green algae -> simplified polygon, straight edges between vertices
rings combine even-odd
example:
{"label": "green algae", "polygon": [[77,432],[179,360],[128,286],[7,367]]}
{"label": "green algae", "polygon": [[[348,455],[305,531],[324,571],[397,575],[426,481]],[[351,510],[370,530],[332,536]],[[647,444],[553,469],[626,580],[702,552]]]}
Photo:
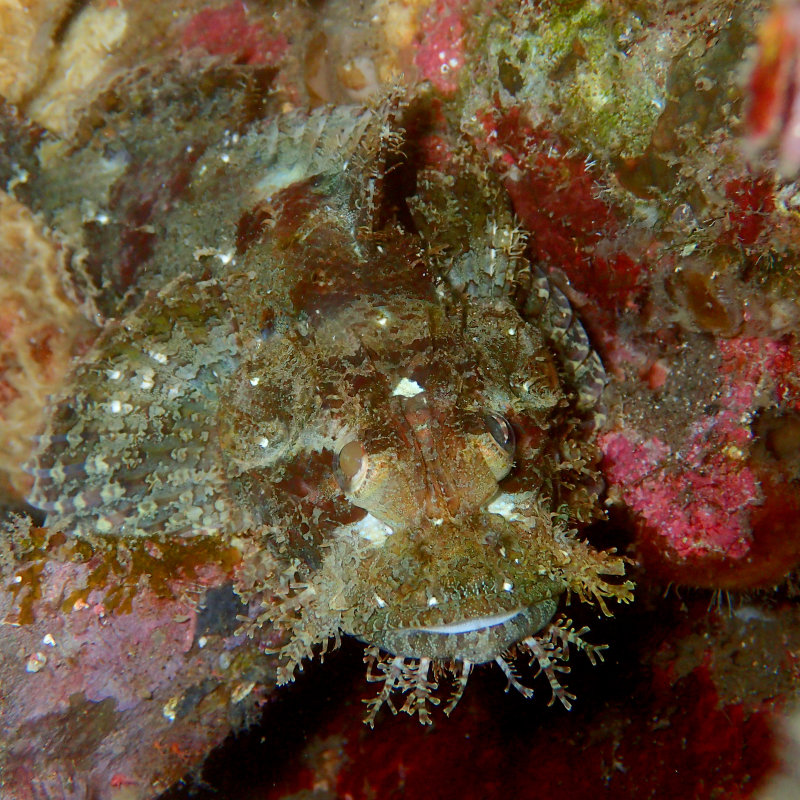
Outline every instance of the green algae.
{"label": "green algae", "polygon": [[612,152],[628,156],[644,152],[665,102],[664,64],[662,60],[637,58],[633,35],[644,27],[643,19],[632,11],[613,13],[607,4],[590,0],[583,2],[558,2],[550,0],[529,6],[516,20],[511,31],[502,13],[491,18],[483,34],[493,70],[487,77],[493,82],[497,80],[506,99],[528,105],[535,124],[555,111],[560,119],[560,126],[574,131],[574,139],[590,152]]}

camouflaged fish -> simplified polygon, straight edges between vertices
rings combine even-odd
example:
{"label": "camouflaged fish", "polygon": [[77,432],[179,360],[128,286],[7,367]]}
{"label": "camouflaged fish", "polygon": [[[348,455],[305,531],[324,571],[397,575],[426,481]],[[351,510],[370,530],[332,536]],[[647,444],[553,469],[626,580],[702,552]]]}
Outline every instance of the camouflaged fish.
{"label": "camouflaged fish", "polygon": [[[573,696],[555,678],[572,645],[593,657],[600,652],[556,612],[569,595],[606,608],[605,598],[632,599],[622,556],[594,550],[575,530],[598,515],[593,421],[604,372],[565,296],[525,259],[525,235],[515,227],[503,193],[462,133],[448,135],[448,166],[427,164],[421,143],[425,130],[424,100],[406,104],[392,97],[377,106],[285,114],[224,130],[210,146],[206,118],[150,113],[143,125],[170,127],[161,143],[120,127],[49,159],[36,203],[62,231],[86,277],[84,291],[110,319],[54,407],[31,470],[36,478],[29,502],[47,513],[47,524],[86,539],[163,542],[186,537],[220,537],[242,550],[236,590],[256,611],[244,628],[271,623],[286,631],[281,679],[288,682],[316,646],[344,633],[366,641],[370,679],[384,684],[370,707],[368,721],[397,694],[406,695],[402,709],[427,722],[440,680],[450,673],[455,682],[452,711],[474,665],[496,661],[512,685],[529,697],[513,663],[524,654],[539,664],[565,707]],[[128,313],[109,311],[114,293]]]}

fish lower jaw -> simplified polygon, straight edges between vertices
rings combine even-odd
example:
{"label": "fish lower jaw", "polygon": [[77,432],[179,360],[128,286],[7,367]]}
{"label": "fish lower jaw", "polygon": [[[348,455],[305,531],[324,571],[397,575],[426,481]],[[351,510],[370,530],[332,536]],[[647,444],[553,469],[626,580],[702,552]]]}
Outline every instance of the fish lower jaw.
{"label": "fish lower jaw", "polygon": [[518,608],[509,612],[505,612],[462,620],[446,624],[416,627],[405,629],[401,629],[409,632],[416,631],[426,633],[449,635],[456,634],[468,633],[504,624],[526,609]]}
{"label": "fish lower jaw", "polygon": [[442,624],[374,630],[368,635],[356,634],[361,638],[396,656],[419,659],[424,658],[450,662],[459,661],[475,664],[490,662],[517,642],[539,631],[550,622],[556,611],[557,603],[556,599],[547,599],[533,605],[508,611],[462,619]]}

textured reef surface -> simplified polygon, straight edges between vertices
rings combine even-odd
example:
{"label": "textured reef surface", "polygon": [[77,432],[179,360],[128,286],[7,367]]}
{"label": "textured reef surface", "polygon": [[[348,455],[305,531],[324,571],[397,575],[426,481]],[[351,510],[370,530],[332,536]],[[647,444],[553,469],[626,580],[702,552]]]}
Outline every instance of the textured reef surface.
{"label": "textured reef surface", "polygon": [[159,794],[246,797],[499,796],[501,792],[656,798],[793,796],[790,745],[800,640],[795,574],[800,556],[800,404],[796,100],[800,8],[763,2],[453,2],[446,0],[300,3],[51,1],[9,5],[0,32],[0,538],[0,795],[11,798],[148,798]]}

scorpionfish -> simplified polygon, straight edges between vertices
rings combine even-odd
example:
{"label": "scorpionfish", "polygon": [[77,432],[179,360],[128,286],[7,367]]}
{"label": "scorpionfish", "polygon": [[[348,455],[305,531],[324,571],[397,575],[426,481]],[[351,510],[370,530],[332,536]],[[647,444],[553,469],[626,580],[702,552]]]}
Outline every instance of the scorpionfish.
{"label": "scorpionfish", "polygon": [[34,460],[30,504],[46,512],[46,525],[90,541],[156,542],[213,537],[241,551],[235,589],[252,610],[243,631],[269,624],[285,631],[280,678],[288,682],[317,645],[347,633],[367,643],[368,677],[383,684],[369,707],[369,723],[383,704],[429,721],[439,683],[449,675],[456,686],[446,711],[454,709],[474,665],[496,661],[514,687],[530,696],[513,663],[524,655],[537,662],[564,706],[574,697],[555,678],[572,645],[594,659],[602,650],[556,612],[570,595],[608,610],[605,599],[631,600],[624,556],[595,550],[577,531],[598,516],[598,452],[592,440],[604,381],[604,371],[565,295],[526,258],[525,233],[516,226],[502,186],[464,132],[437,131],[448,156],[429,160],[423,143],[432,119],[424,97],[408,100],[391,96],[374,105],[258,115],[235,128],[213,128],[225,110],[181,115],[170,106],[170,86],[162,89],[140,124],[150,126],[150,135],[120,122],[115,139],[91,130],[79,145],[37,141],[39,176],[28,178],[18,191],[63,233],[84,298],[103,322],[102,331],[53,405]]}

